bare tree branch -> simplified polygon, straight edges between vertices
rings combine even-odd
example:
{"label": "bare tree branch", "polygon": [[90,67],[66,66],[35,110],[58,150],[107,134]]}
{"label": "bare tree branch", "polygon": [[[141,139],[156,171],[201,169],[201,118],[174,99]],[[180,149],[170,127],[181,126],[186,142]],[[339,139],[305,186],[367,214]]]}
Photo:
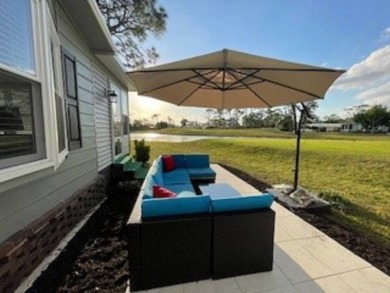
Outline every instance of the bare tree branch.
{"label": "bare tree branch", "polygon": [[99,7],[106,20],[106,23],[117,47],[124,60],[124,64],[128,69],[141,68],[148,64],[155,63],[159,55],[154,47],[148,48],[144,48],[144,43],[148,37],[153,36],[158,38],[163,35],[166,29],[166,21],[168,16],[164,8],[158,5],[157,0],[96,0]]}

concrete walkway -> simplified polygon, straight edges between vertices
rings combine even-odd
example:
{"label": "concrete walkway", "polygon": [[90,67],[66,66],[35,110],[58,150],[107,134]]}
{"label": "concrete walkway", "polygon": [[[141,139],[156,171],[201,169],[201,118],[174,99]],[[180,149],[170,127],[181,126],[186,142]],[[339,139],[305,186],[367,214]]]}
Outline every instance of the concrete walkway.
{"label": "concrete walkway", "polygon": [[[275,243],[274,250],[274,264],[273,271],[217,280],[208,280],[188,283],[172,286],[159,288],[141,292],[158,293],[198,293],[219,292],[223,293],[262,292],[274,293],[279,292],[300,292],[304,293],[329,292],[367,292],[371,293],[378,292],[382,293],[390,292],[390,277],[377,269],[370,264],[336,242],[277,203],[273,203],[272,207],[276,213]],[[217,183],[226,182],[242,193],[259,193],[259,191],[218,165],[211,165],[217,173]]]}

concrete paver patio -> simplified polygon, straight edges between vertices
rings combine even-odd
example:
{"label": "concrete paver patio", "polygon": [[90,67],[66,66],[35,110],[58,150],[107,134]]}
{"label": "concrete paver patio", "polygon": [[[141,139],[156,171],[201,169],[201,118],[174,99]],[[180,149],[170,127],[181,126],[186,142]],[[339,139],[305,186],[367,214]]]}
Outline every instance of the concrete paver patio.
{"label": "concrete paver patio", "polygon": [[[319,292],[390,292],[390,277],[385,274],[300,218],[277,203],[273,203],[272,207],[276,213],[274,263],[273,271],[217,280],[207,280],[182,284],[138,292],[158,293],[172,293],[219,292],[223,293],[258,292],[308,292],[312,293]],[[260,193],[257,189],[235,176],[219,165],[213,164],[212,168],[217,172],[217,183],[226,182],[242,193]]]}

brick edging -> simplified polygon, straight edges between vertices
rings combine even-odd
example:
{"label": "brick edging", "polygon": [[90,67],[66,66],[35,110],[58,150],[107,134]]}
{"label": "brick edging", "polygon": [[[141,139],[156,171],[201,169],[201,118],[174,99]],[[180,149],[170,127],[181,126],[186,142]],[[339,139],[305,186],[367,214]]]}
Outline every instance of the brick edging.
{"label": "brick edging", "polygon": [[84,188],[75,193],[67,199],[45,213],[26,227],[17,232],[0,244],[0,292],[12,292],[20,284],[22,280],[32,272],[50,252],[54,249],[73,227],[97,205],[105,198],[105,183],[104,176],[98,176]]}

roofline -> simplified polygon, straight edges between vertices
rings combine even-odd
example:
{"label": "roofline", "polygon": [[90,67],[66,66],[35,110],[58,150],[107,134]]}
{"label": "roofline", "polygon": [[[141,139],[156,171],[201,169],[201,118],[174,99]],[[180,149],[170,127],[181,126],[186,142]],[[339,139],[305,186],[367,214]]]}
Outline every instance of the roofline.
{"label": "roofline", "polygon": [[122,83],[130,91],[135,90],[135,87],[130,78],[126,75],[126,71],[121,62],[115,46],[112,40],[110,32],[107,26],[103,15],[100,10],[98,5],[95,0],[59,0],[77,28],[81,32],[93,55]]}
{"label": "roofline", "polygon": [[112,40],[110,32],[105,22],[104,17],[99,8],[95,0],[87,0],[92,12],[94,15],[99,26],[106,38],[107,43],[108,42],[112,49],[114,54],[116,53],[116,49],[114,44]]}

